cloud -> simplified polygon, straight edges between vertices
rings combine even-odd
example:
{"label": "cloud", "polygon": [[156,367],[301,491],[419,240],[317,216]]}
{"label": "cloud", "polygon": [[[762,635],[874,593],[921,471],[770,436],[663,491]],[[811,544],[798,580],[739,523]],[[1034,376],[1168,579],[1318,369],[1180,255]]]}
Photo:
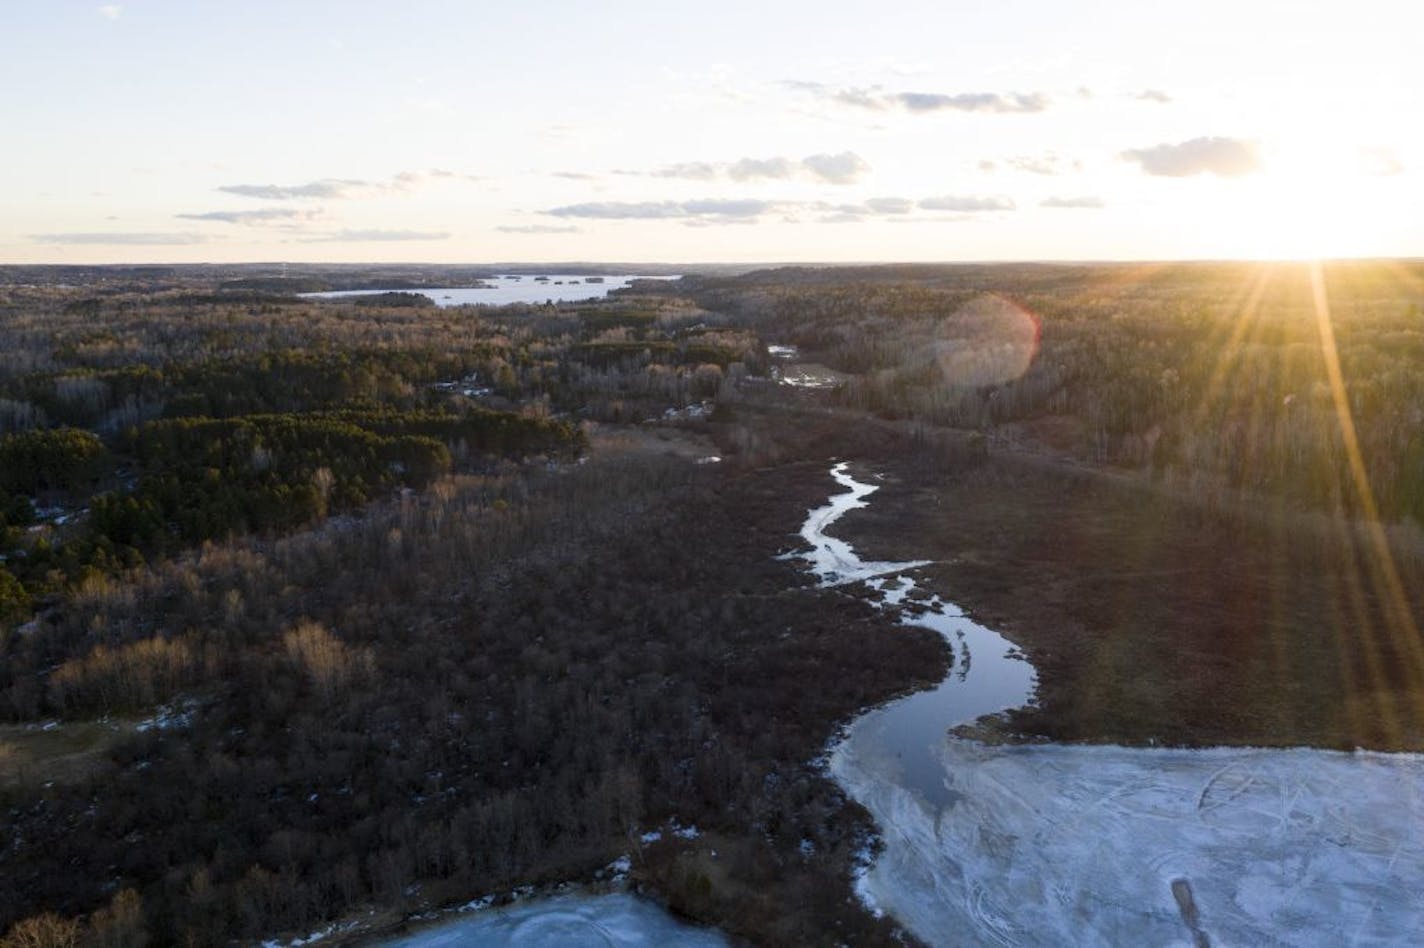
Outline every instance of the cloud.
{"label": "cloud", "polygon": [[1148,148],[1127,150],[1121,153],[1121,158],[1138,163],[1145,173],[1156,176],[1184,177],[1207,173],[1225,177],[1238,177],[1258,171],[1261,166],[1257,146],[1253,141],[1223,137],[1200,137],[1176,144],[1161,144]]}
{"label": "cloud", "polygon": [[500,232],[514,234],[566,234],[582,232],[582,228],[575,226],[531,225],[503,225],[495,228]]}
{"label": "cloud", "polygon": [[[1037,175],[1050,176],[1062,174],[1071,171],[1082,171],[1081,161],[1066,159],[1054,152],[1047,152],[1036,156],[1014,156],[1001,159],[1003,164],[1014,170]],[[997,165],[993,162],[981,163],[981,170],[993,170]]]}
{"label": "cloud", "polygon": [[97,12],[103,17],[111,21],[116,20],[122,15],[124,9],[122,5],[116,4],[106,4],[98,7]]}
{"label": "cloud", "polygon": [[830,93],[830,98],[837,103],[842,105],[873,110],[883,110],[888,106],[884,96],[880,92],[878,86],[868,88],[847,88],[836,90]]}
{"label": "cloud", "polygon": [[327,242],[386,242],[446,240],[452,235],[447,232],[426,232],[403,230],[363,229],[345,229],[334,233],[298,238],[300,242],[308,243]]}
{"label": "cloud", "polygon": [[920,200],[918,206],[925,210],[972,213],[1016,210],[1016,204],[1012,199],[1002,196],[954,196],[947,195],[927,198]]}
{"label": "cloud", "polygon": [[815,176],[830,183],[839,185],[854,183],[870,171],[870,165],[856,153],[848,151],[835,154],[819,154],[808,156],[801,161],[802,166]]}
{"label": "cloud", "polygon": [[1021,157],[1006,159],[1006,163],[1016,170],[1039,175],[1055,175],[1059,173],[1057,157],[1045,156],[1043,157]]}
{"label": "cloud", "polygon": [[973,92],[952,94],[919,91],[887,92],[879,86],[857,87],[836,87],[822,83],[800,80],[783,80],[779,84],[785,88],[841,106],[877,111],[899,107],[913,114],[923,114],[946,111],[993,113],[1033,113],[1045,111],[1051,104],[1051,98],[1044,92],[1020,93]]}
{"label": "cloud", "polygon": [[299,185],[254,185],[244,184],[219,186],[218,191],[245,197],[272,200],[342,199],[354,196],[356,191],[372,187],[368,182],[349,179],[323,179]]}
{"label": "cloud", "polygon": [[910,213],[915,207],[915,202],[909,199],[893,197],[871,198],[864,202],[864,206],[875,214],[894,215]]}
{"label": "cloud", "polygon": [[1039,206],[1047,208],[1074,209],[1096,209],[1104,207],[1105,203],[1100,197],[1088,195],[1083,196],[1067,197],[1051,196],[1041,201]]}
{"label": "cloud", "polygon": [[1050,102],[1044,93],[1019,94],[977,93],[966,93],[951,95],[937,93],[905,92],[894,96],[899,104],[912,113],[946,111],[1005,113],[1032,113],[1044,111]]}
{"label": "cloud", "polygon": [[639,176],[645,174],[652,177],[707,181],[714,180],[721,172],[721,166],[706,162],[684,162],[670,165],[648,172],[642,172],[627,170],[620,170],[613,172],[620,175]]}
{"label": "cloud", "polygon": [[543,212],[554,217],[611,220],[674,220],[712,222],[722,222],[753,219],[774,209],[777,205],[773,202],[749,199],[733,200],[704,199],[687,201],[593,202],[556,207]]}
{"label": "cloud", "polygon": [[819,82],[799,80],[782,80],[778,84],[785,88],[817,98],[824,99],[838,105],[877,111],[883,111],[893,104],[890,98],[884,92],[882,87],[877,85],[865,87],[835,87]]}
{"label": "cloud", "polygon": [[209,241],[209,237],[203,234],[190,232],[148,233],[137,233],[70,232],[29,235],[32,241],[45,244],[80,245],[165,245],[172,246],[201,244]]}
{"label": "cloud", "polygon": [[1134,97],[1139,101],[1149,102],[1161,104],[1168,104],[1173,101],[1172,97],[1164,91],[1153,89],[1148,89],[1139,93]]}
{"label": "cloud", "polygon": [[789,178],[795,170],[795,166],[791,160],[783,157],[775,157],[767,159],[744,158],[727,167],[726,172],[731,179],[739,182],[758,178],[779,180]]}
{"label": "cloud", "polygon": [[792,206],[792,211],[796,208],[819,212],[820,216],[814,219],[821,223],[859,223],[871,218],[879,218],[885,220],[901,220],[912,214],[918,205],[914,200],[901,197],[878,197],[855,203],[833,204],[822,202]]}
{"label": "cloud", "polygon": [[217,211],[202,213],[176,214],[177,218],[190,220],[211,221],[245,225],[261,225],[304,222],[316,219],[322,214],[321,209],[305,210],[282,208],[263,208],[265,209],[242,211]]}
{"label": "cloud", "polygon": [[485,176],[451,171],[447,169],[432,168],[424,171],[405,171],[395,174],[387,184],[374,183],[371,187],[381,189],[406,190],[424,185],[431,180],[458,180],[479,182],[487,180]]}
{"label": "cloud", "polygon": [[472,181],[482,180],[479,176],[457,173],[441,169],[432,169],[423,171],[402,171],[381,182],[355,179],[327,178],[295,185],[259,184],[240,184],[219,186],[218,191],[244,197],[268,200],[337,200],[374,197],[384,194],[408,192],[433,180],[462,179]]}
{"label": "cloud", "polygon": [[551,176],[570,180],[583,181],[589,181],[596,180],[597,176],[589,173],[577,172],[562,171],[558,172],[553,172]]}
{"label": "cloud", "polygon": [[[960,212],[962,216],[954,219],[968,219],[981,212],[1014,210],[1016,206],[1010,198],[997,196],[933,197],[917,201],[907,198],[890,196],[872,198],[853,203],[835,203],[820,201],[713,200],[622,202],[597,202],[556,207],[542,212],[553,217],[606,220],[673,220],[691,226],[703,226],[758,223],[768,215],[779,214],[784,223],[794,223],[809,219],[820,223],[853,223],[876,219],[883,221],[910,221],[928,219],[915,214],[917,210]],[[511,232],[534,232],[521,228],[499,228]]]}
{"label": "cloud", "polygon": [[431,169],[425,172],[413,172],[403,173],[407,176],[414,177],[420,184],[424,179],[447,180],[461,180],[475,182],[481,182],[487,180],[485,176],[473,174],[455,172],[443,169]]}
{"label": "cloud", "polygon": [[784,180],[802,176],[837,185],[851,184],[859,180],[871,170],[869,164],[855,152],[847,151],[835,154],[814,154],[798,160],[780,156],[765,158],[744,157],[734,162],[719,163],[702,161],[677,163],[647,172],[619,170],[614,174],[703,181],[713,181],[723,178],[738,182],[758,180]]}

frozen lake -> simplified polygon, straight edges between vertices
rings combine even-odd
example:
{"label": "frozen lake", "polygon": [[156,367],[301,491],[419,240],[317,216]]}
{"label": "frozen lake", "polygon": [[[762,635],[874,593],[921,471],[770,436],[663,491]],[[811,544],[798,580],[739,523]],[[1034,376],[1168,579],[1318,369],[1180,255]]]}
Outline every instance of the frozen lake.
{"label": "frozen lake", "polygon": [[826,587],[865,581],[885,605],[912,605],[902,621],[938,631],[955,652],[951,673],[938,687],[891,702],[857,718],[829,757],[832,776],[873,815],[886,847],[857,885],[870,907],[888,912],[923,940],[934,945],[1417,945],[1424,918],[1424,755],[1240,748],[1177,750],[1074,745],[990,746],[949,736],[949,728],[1031,701],[1037,676],[1010,643],[935,595],[913,603],[914,580],[907,574],[923,562],[868,562],[825,531],[878,488],[853,478],[842,463],[830,473],[846,491],[809,513],[801,535],[812,548],[801,555]]}
{"label": "frozen lake", "polygon": [[673,944],[690,948],[727,948],[729,942],[720,933],[681,922],[654,903],[625,893],[596,896],[561,896],[521,903],[499,909],[489,909],[385,943],[388,948],[506,948],[659,948]]}
{"label": "frozen lake", "polygon": [[610,275],[606,276],[564,275],[546,274],[497,276],[484,281],[488,286],[405,290],[381,289],[300,294],[306,298],[333,299],[393,292],[413,292],[426,296],[442,307],[466,305],[504,305],[514,303],[533,303],[578,301],[604,298],[611,290],[627,288],[634,279],[676,280],[679,276]]}

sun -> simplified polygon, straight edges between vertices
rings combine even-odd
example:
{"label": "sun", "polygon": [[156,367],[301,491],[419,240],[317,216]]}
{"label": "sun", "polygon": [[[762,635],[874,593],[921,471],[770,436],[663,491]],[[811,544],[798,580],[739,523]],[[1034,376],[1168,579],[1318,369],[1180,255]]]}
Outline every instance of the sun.
{"label": "sun", "polygon": [[1227,247],[1226,256],[1255,259],[1308,260],[1376,255],[1401,225],[1401,210],[1398,199],[1399,180],[1371,173],[1362,149],[1319,147],[1271,157],[1260,173],[1231,183],[1232,209],[1223,215],[1221,235]]}

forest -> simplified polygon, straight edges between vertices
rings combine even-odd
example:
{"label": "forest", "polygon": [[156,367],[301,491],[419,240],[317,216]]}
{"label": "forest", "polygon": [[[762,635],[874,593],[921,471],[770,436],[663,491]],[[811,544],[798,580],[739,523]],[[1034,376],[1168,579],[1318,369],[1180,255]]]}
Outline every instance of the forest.
{"label": "forest", "polygon": [[[854,376],[838,395],[840,405],[884,417],[982,431],[1001,440],[1178,481],[1185,487],[1269,495],[1306,509],[1359,508],[1339,414],[1346,409],[1375,501],[1386,519],[1424,521],[1424,377],[1416,370],[1424,353],[1423,269],[1417,263],[1339,262],[1326,267],[1315,287],[1306,264],[1234,264],[880,268],[772,273],[697,281],[694,295],[707,306],[725,306],[808,358]],[[1347,402],[1341,406],[1331,385],[1336,370]]]}
{"label": "forest", "polygon": [[[1424,750],[1424,661],[1399,630],[1418,627],[1424,572],[1424,264],[1377,261],[1325,266],[1240,264],[919,266],[710,272],[581,304],[434,307],[391,294],[355,301],[302,299],[312,288],[453,285],[474,271],[279,274],[258,268],[0,269],[0,823],[0,945],[169,945],[294,938],[338,919],[369,918],[363,933],[396,930],[413,914],[520,886],[587,880],[632,847],[632,883],[678,912],[753,943],[893,944],[912,939],[852,897],[855,866],[877,844],[868,818],[815,763],[856,712],[943,677],[948,650],[851,593],[817,588],[793,559],[800,519],[831,492],[827,460],[847,457],[892,474],[884,513],[862,521],[863,542],[902,560],[920,543],[969,604],[1013,627],[1066,614],[1063,628],[1016,638],[1044,672],[1038,705],[1011,722],[1023,739],[1333,744]],[[1313,579],[1359,601],[1353,612],[1263,611],[1261,590]],[[1379,631],[1379,668],[1337,662],[1342,628]],[[1132,685],[1134,655],[1166,656],[1168,641],[1187,644],[1150,695]],[[1389,726],[1348,687],[1305,685],[1335,674],[1376,677]],[[1134,574],[1121,537],[1163,539],[1148,558],[1176,583]],[[675,821],[700,827],[702,838],[633,845],[640,833]],[[794,365],[828,368],[838,382],[816,390],[787,383]],[[1211,684],[1241,698],[1240,715],[1202,711]],[[931,511],[942,499],[967,511],[937,522],[893,499],[896,490]],[[1353,589],[1340,577],[1383,551],[1382,566]],[[1304,644],[1288,658],[1268,647],[1283,635]],[[1220,653],[1251,659],[1219,669]]]}

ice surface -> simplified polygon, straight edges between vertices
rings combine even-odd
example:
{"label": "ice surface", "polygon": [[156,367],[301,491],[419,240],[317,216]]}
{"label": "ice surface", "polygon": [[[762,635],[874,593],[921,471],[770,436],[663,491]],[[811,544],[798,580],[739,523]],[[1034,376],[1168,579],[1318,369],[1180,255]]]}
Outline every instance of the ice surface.
{"label": "ice surface", "polygon": [[1200,929],[1213,945],[1418,945],[1424,929],[1424,756],[1265,749],[1158,750],[1100,746],[990,746],[950,739],[939,746],[947,804],[933,804],[856,755],[854,739],[840,749],[833,763],[837,778],[873,813],[887,846],[861,884],[865,895],[931,944],[1061,945],[1066,944],[1191,944],[1193,936],[1173,895],[1172,884],[1183,879],[1190,887]]}
{"label": "ice surface", "polygon": [[499,948],[516,945],[522,948],[637,948],[676,945],[691,948],[725,948],[730,943],[719,933],[680,922],[659,905],[622,893],[598,896],[563,896],[528,902],[447,923],[385,944],[391,948],[441,948],[445,946],[465,946],[469,948]]}
{"label": "ice surface", "polygon": [[848,543],[826,535],[824,531],[849,511],[866,507],[865,497],[878,490],[878,486],[858,482],[846,471],[848,464],[842,461],[831,469],[832,477],[848,491],[832,496],[827,505],[810,511],[800,534],[811,546],[811,550],[801,554],[824,586],[836,586],[900,572],[924,565],[929,561],[900,562],[863,562]]}

